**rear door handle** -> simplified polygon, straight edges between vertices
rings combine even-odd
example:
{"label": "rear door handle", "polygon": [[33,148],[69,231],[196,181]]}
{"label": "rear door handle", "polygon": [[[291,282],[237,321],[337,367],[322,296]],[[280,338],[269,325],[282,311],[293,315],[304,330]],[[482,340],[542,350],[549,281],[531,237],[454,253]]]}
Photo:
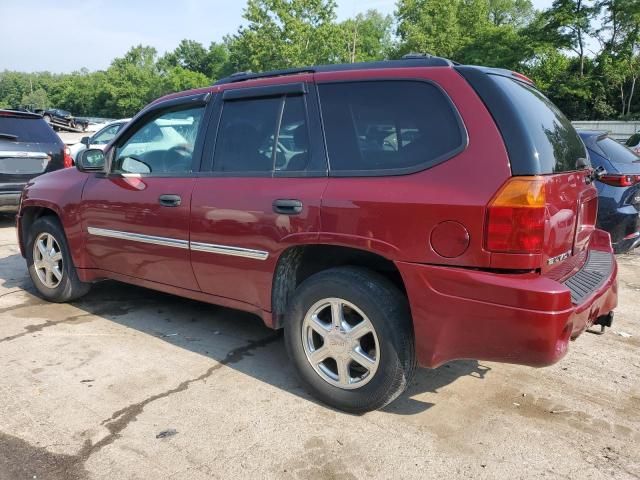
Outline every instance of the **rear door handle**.
{"label": "rear door handle", "polygon": [[181,198],[179,195],[169,194],[162,194],[164,195],[160,195],[159,200],[160,205],[168,207],[175,207],[180,206],[181,202]]}
{"label": "rear door handle", "polygon": [[302,212],[303,207],[303,203],[299,200],[291,199],[278,199],[273,201],[273,211],[276,213],[288,215],[296,215]]}

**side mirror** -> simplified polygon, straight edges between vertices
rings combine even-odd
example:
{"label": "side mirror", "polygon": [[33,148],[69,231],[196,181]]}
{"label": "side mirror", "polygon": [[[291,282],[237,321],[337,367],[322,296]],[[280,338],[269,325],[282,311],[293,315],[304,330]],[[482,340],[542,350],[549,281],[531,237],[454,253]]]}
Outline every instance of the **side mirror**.
{"label": "side mirror", "polygon": [[87,149],[79,153],[76,159],[76,166],[78,170],[84,172],[103,171],[105,164],[105,157],[104,152],[100,149]]}
{"label": "side mirror", "polygon": [[88,147],[90,144],[90,137],[88,136],[86,136],[81,138],[80,143],[81,143]]}

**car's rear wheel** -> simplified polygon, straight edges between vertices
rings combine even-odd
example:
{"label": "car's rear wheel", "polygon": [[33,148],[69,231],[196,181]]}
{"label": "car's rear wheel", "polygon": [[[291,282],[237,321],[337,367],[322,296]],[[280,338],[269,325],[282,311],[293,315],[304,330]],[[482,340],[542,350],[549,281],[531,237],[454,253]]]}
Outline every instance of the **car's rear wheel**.
{"label": "car's rear wheel", "polygon": [[43,118],[47,123],[51,123],[51,116],[49,115],[44,115]]}
{"label": "car's rear wheel", "polygon": [[36,220],[30,228],[26,249],[27,263],[30,276],[37,290],[45,299],[55,302],[66,302],[80,297],[86,294],[90,288],[90,284],[80,281],[70,255],[63,229],[57,219],[51,216],[44,216]]}
{"label": "car's rear wheel", "polygon": [[300,376],[312,393],[323,402],[339,409],[354,413],[362,413],[383,407],[402,393],[410,381],[415,368],[414,342],[409,310],[405,296],[387,279],[373,272],[358,267],[338,267],[318,273],[305,280],[296,290],[287,315],[285,333],[287,349]]}

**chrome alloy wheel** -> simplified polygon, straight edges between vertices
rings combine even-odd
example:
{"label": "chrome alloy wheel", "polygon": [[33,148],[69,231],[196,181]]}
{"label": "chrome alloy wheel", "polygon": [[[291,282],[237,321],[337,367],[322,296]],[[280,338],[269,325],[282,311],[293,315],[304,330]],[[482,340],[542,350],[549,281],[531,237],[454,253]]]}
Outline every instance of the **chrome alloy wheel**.
{"label": "chrome alloy wheel", "polygon": [[60,283],[63,277],[63,258],[60,246],[55,238],[49,233],[43,231],[36,239],[33,245],[33,259],[35,272],[43,285],[52,289],[57,287]]}
{"label": "chrome alloy wheel", "polygon": [[379,342],[373,325],[366,315],[352,303],[339,298],[327,298],[317,302],[310,307],[303,321],[302,328],[302,340],[306,358],[319,376],[329,384],[344,389],[355,389],[366,385],[373,377],[378,369],[380,358]]}

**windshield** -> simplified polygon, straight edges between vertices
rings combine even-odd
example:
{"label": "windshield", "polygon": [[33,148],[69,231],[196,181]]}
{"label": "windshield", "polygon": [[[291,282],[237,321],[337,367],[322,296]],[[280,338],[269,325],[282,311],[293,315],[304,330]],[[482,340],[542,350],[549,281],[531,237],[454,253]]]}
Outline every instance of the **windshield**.
{"label": "windshield", "polygon": [[609,160],[616,163],[631,163],[640,161],[640,157],[629,149],[609,137],[603,139],[598,141],[597,144]]}

